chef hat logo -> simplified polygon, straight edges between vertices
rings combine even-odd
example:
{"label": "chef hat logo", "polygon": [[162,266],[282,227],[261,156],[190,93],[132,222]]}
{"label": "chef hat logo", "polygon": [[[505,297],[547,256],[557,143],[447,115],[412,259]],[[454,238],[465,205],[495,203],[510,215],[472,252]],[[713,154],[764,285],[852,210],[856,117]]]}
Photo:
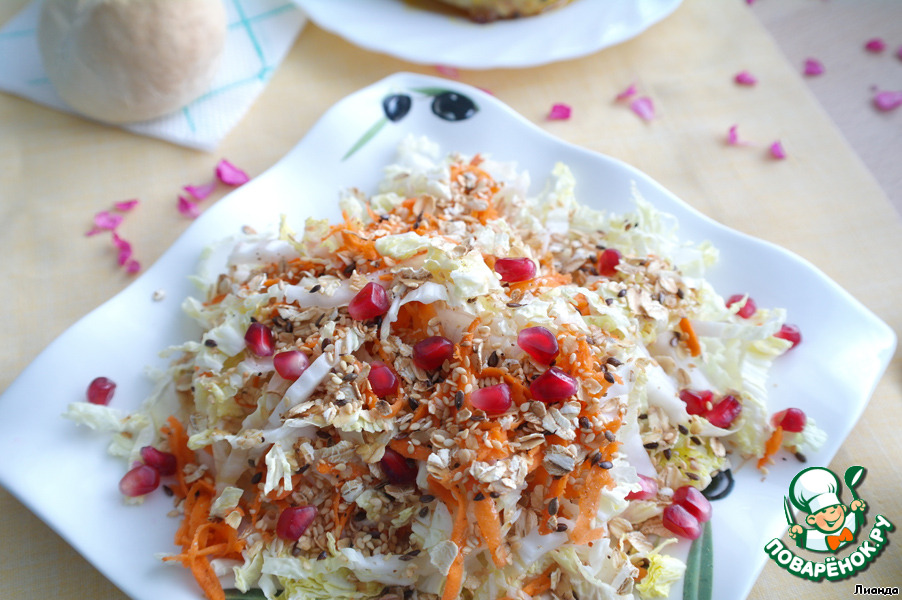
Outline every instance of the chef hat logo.
{"label": "chef hat logo", "polygon": [[839,497],[842,491],[842,487],[839,478],[831,471],[822,467],[810,467],[798,473],[790,485],[790,497],[793,504],[799,509],[810,514],[815,513],[824,508],[842,504]]}

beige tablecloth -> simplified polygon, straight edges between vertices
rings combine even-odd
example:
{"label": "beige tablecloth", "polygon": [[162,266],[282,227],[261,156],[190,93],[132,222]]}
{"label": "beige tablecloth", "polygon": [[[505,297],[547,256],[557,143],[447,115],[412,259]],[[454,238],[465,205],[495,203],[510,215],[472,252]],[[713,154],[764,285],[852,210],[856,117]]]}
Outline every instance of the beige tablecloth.
{"label": "beige tablecloth", "polygon": [[[674,15],[635,40],[585,58],[531,69],[460,73],[463,81],[488,89],[514,109],[561,138],[633,163],[704,213],[729,226],[788,248],[814,263],[897,330],[902,329],[902,280],[898,261],[902,255],[902,224],[881,189],[813,98],[795,65],[788,63],[745,3],[738,0],[686,0]],[[6,319],[0,354],[0,390],[5,389],[38,352],[80,317],[128,285],[132,278],[116,267],[108,245],[84,236],[94,213],[115,201],[138,197],[143,202],[121,227],[139,259],[150,265],[189,224],[175,209],[176,193],[185,184],[205,182],[221,155],[256,176],[295,144],[327,107],[347,94],[398,70],[435,74],[433,70],[362,50],[313,26],[308,26],[260,99],[215,155],[202,154],[48,110],[0,93],[0,216],[0,310]],[[122,594],[7,492],[0,490],[0,596],[7,598],[122,598]],[[872,512],[902,523],[902,469],[896,459],[902,455],[900,361],[897,354],[864,415],[831,466],[839,473],[852,464],[870,469],[863,491]],[[839,583],[809,584],[769,563],[751,594],[754,599],[850,598],[856,584],[885,586],[902,584],[902,543],[894,539],[883,555],[858,577]],[[634,80],[657,102],[658,119],[648,124],[612,102],[615,95]],[[782,138],[790,157],[783,162],[767,159],[764,146],[731,149],[723,144],[729,126],[740,122],[742,135],[763,143]],[[570,121],[547,122],[544,117],[554,102],[571,103],[575,114]],[[733,86],[732,75],[746,68],[762,80],[754,89]],[[24,0],[0,4],[0,22],[10,17]],[[854,369],[854,365],[823,365],[827,368]]]}

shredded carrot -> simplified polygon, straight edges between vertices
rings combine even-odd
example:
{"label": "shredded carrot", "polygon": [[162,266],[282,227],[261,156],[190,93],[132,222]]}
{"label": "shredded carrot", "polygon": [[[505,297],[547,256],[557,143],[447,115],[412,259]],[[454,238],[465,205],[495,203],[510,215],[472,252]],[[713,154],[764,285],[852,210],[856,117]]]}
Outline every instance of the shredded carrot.
{"label": "shredded carrot", "polygon": [[494,501],[491,497],[485,497],[484,499],[473,503],[476,521],[482,535],[486,542],[496,566],[500,568],[508,564],[507,552],[503,544],[503,535],[501,529],[501,520]]}
{"label": "shredded carrot", "polygon": [[597,511],[603,489],[613,483],[608,470],[600,468],[591,468],[585,479],[578,502],[579,514],[570,534],[571,541],[576,544],[586,544],[605,536],[604,528],[591,529],[591,522]]}
{"label": "shredded carrot", "polygon": [[414,450],[411,453],[410,448],[411,444],[407,440],[401,439],[394,439],[389,443],[389,447],[405,458],[410,458],[415,460],[424,461],[428,460],[431,452],[428,448],[422,445],[414,445],[412,446]]}
{"label": "shredded carrot", "polygon": [[686,343],[692,357],[701,355],[701,346],[697,336],[691,323],[687,317],[682,317],[679,323],[680,330],[686,335]]}
{"label": "shredded carrot", "polygon": [[523,585],[522,590],[525,593],[531,596],[536,596],[550,590],[551,586],[551,575],[557,563],[552,562],[550,566],[546,568],[543,572]]}
{"label": "shredded carrot", "polygon": [[783,437],[783,430],[781,426],[778,425],[765,444],[765,448],[764,455],[757,461],[757,467],[760,469],[773,462],[771,457],[779,450],[782,445]]}

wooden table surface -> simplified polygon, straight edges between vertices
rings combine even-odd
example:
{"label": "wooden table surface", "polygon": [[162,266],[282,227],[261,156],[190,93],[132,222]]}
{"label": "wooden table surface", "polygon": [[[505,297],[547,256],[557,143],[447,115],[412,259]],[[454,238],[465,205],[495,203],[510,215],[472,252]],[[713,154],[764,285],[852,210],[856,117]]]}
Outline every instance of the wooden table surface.
{"label": "wooden table surface", "polygon": [[[814,96],[796,63],[788,61],[748,5],[738,0],[687,0],[672,16],[632,41],[584,58],[523,70],[461,71],[460,80],[487,89],[523,115],[559,137],[635,165],[707,215],[739,231],[774,242],[808,259],[898,331],[902,330],[902,272],[902,222],[879,185]],[[362,50],[309,24],[257,103],[214,154],[196,152],[42,108],[19,98],[0,93],[0,282],[0,310],[7,320],[0,352],[0,390],[4,390],[38,353],[76,320],[128,285],[133,278],[117,269],[107,244],[84,236],[94,213],[121,199],[140,198],[143,204],[124,222],[123,231],[146,266],[152,263],[190,223],[175,210],[176,193],[185,183],[206,181],[221,156],[256,176],[289,150],[328,107],[349,93],[399,70],[435,74],[435,70]],[[123,598],[122,594],[12,496],[0,489],[0,596],[12,598]],[[864,491],[872,512],[902,523],[902,468],[896,459],[902,452],[896,423],[902,422],[902,385],[898,352],[857,426],[830,466],[838,473],[851,465],[865,465],[869,471]],[[895,539],[879,559],[856,578],[837,583],[809,584],[768,563],[749,597],[756,600],[852,597],[855,584],[882,586],[902,584],[902,543]],[[657,102],[658,118],[647,124],[613,102],[615,95],[633,81]],[[571,103],[574,115],[570,121],[547,122],[545,117],[554,102]],[[726,131],[734,123],[756,147],[726,147]],[[754,89],[735,86],[731,77],[743,68],[760,78]],[[790,156],[782,162],[767,158],[766,145],[781,138]],[[0,23],[12,16],[25,0],[0,3]],[[902,110],[883,117],[887,127],[899,127]]]}

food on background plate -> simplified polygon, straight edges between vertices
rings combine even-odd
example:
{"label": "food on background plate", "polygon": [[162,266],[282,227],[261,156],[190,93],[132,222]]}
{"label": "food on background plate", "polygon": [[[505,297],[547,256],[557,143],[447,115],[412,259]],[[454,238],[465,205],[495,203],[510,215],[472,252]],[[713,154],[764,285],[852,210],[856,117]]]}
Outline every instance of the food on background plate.
{"label": "food on background plate", "polygon": [[482,23],[492,22],[501,19],[509,19],[533,16],[567,5],[574,0],[438,0],[438,1],[461,9],[474,21]]}
{"label": "food on background plate", "polygon": [[37,35],[44,68],[57,93],[74,110],[96,120],[112,123],[128,123],[152,119],[176,111],[208,90],[218,67],[225,43],[226,13],[221,0],[47,0],[42,5]]}
{"label": "food on background plate", "polygon": [[[676,221],[636,195],[631,213],[610,214],[577,203],[577,180],[559,163],[541,194],[528,196],[529,176],[489,156],[440,155],[431,141],[406,138],[375,196],[352,189],[341,196],[342,222],[309,219],[298,234],[283,221],[274,233],[245,232],[210,249],[196,277],[203,297],[186,299],[183,309],[201,325],[203,334],[167,351],[174,361],[142,408],[126,416],[111,404],[71,403],[66,417],[114,433],[110,450],[132,465],[119,489],[137,501],[162,483],[174,497],[181,524],[174,540],[183,549],[162,559],[188,567],[209,599],[223,598],[223,588],[261,589],[268,599],[415,597],[422,598],[649,598],[667,595],[686,567],[667,547],[702,535],[724,485],[732,467],[753,459],[763,472],[780,446],[804,453],[820,444],[823,434],[798,408],[769,415],[765,390],[769,367],[802,338],[780,309],[759,308],[745,293],[723,299],[703,277],[718,255],[712,245],[679,241]],[[603,190],[579,189],[579,195],[604,194]]]}

